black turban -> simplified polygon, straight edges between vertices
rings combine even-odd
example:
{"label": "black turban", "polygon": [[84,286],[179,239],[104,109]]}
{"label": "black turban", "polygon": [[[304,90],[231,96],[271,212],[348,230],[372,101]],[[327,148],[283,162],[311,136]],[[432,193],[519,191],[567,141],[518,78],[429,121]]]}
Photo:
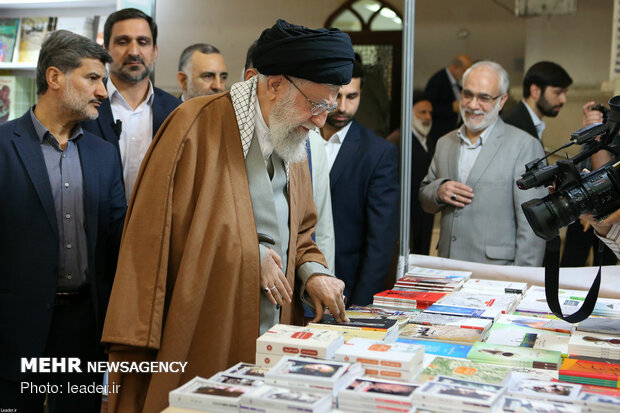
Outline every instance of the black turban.
{"label": "black turban", "polygon": [[251,58],[254,66],[263,75],[277,75],[284,74],[318,83],[326,83],[338,85],[348,84],[351,80],[354,58],[354,53],[349,36],[337,29],[310,29],[302,26],[291,24],[279,18],[274,26],[262,32]]}

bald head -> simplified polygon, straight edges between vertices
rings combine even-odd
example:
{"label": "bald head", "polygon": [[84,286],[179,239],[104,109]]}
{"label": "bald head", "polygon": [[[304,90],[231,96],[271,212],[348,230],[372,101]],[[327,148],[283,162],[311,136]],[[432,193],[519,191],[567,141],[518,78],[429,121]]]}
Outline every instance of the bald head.
{"label": "bald head", "polygon": [[470,56],[466,54],[461,54],[452,59],[448,68],[450,72],[457,80],[457,81],[461,82],[464,72],[472,66],[472,60]]}

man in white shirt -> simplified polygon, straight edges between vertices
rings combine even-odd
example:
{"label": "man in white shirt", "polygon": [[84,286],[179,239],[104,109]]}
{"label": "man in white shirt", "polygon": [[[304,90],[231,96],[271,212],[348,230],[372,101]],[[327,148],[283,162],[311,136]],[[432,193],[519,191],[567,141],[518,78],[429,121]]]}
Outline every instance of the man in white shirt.
{"label": "man in white shirt", "polygon": [[179,60],[179,64],[177,76],[177,80],[183,91],[180,100],[185,101],[194,97],[208,95],[223,92],[226,88],[226,81],[228,77],[227,67],[224,58],[218,49],[210,44],[202,43],[198,43],[189,46],[183,50]]}
{"label": "man in white shirt", "polygon": [[114,61],[108,65],[109,75],[106,86],[108,94],[108,99],[103,100],[99,109],[99,117],[95,120],[82,123],[83,128],[113,143],[120,152],[126,196],[129,201],[142,160],[151,143],[153,137],[167,116],[180,104],[180,100],[160,89],[154,87],[149,78],[152,72],[158,55],[157,38],[157,26],[151,17],[136,9],[127,8],[117,11],[109,16],[104,26],[104,46]]}
{"label": "man in white shirt", "polygon": [[491,264],[509,264],[527,266],[538,266],[542,263],[545,241],[535,236],[522,211],[521,204],[529,199],[546,196],[547,190],[542,188],[533,188],[522,192],[514,183],[525,170],[525,164],[544,155],[541,145],[524,132],[503,122],[498,115],[506,100],[509,82],[507,73],[498,63],[483,61],[475,64],[464,73],[460,105],[460,111],[465,125],[440,139],[426,177],[422,183],[419,194],[423,209],[430,214],[441,211],[442,215],[438,255],[442,257]]}

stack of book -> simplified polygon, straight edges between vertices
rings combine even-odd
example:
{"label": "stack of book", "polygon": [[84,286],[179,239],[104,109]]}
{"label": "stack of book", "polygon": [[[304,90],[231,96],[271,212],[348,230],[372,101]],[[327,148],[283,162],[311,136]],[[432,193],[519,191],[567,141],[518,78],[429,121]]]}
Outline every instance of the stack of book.
{"label": "stack of book", "polygon": [[356,378],[345,388],[338,393],[338,406],[339,410],[358,413],[359,412],[374,412],[379,411],[402,412],[410,412],[413,406],[413,393],[419,386],[414,384],[391,381],[374,378],[363,377],[365,378]]}
{"label": "stack of book", "polygon": [[519,301],[520,296],[516,294],[492,294],[474,293],[469,290],[465,291],[462,290],[448,295],[435,304],[429,307],[425,312],[450,315],[461,316],[485,318],[493,320],[497,319],[502,314],[508,313],[513,310]]}
{"label": "stack of book", "polygon": [[335,321],[331,315],[325,315],[319,324],[311,322],[306,326],[310,329],[317,329],[337,332],[344,336],[344,341],[348,341],[353,338],[366,338],[376,340],[381,340],[387,342],[394,342],[398,336],[400,325],[398,320],[387,318],[367,318],[349,317],[349,322],[339,323]]}
{"label": "stack of book", "polygon": [[548,401],[560,402],[566,404],[578,404],[578,397],[581,391],[581,386],[577,384],[565,383],[554,381],[543,381],[527,379],[522,379],[517,382],[508,389],[508,393],[512,396],[529,399],[538,399]]}
{"label": "stack of book", "polygon": [[579,402],[583,407],[583,411],[586,411],[594,413],[607,413],[620,411],[620,397],[617,389],[596,388],[595,391],[589,388],[593,386],[583,386],[580,394],[578,398]]}
{"label": "stack of book", "polygon": [[533,412],[540,413],[581,413],[582,409],[581,406],[564,404],[560,402],[555,402],[524,398],[520,397],[513,397],[509,396],[504,398],[500,406],[499,412],[504,413],[529,413]]}
{"label": "stack of book", "polygon": [[527,283],[523,282],[517,282],[494,280],[470,279],[462,285],[462,290],[467,290],[472,292],[498,294],[523,294],[527,289]]}
{"label": "stack of book", "polygon": [[406,272],[405,276],[412,276],[420,278],[433,279],[439,281],[443,280],[446,281],[454,282],[457,284],[450,290],[455,291],[460,289],[464,282],[470,279],[472,273],[469,271],[463,271],[447,270],[426,268],[409,265],[408,271]]}
{"label": "stack of book", "polygon": [[[549,308],[546,299],[544,287],[533,286],[527,290],[523,299],[516,309],[516,314],[531,314],[537,316],[553,316]],[[580,308],[584,301],[588,291],[576,290],[558,290],[558,296],[561,309],[564,314],[571,314]],[[602,317],[620,318],[620,300],[616,299],[602,298],[598,298],[597,302],[593,310],[592,315]]]}
{"label": "stack of book", "polygon": [[241,397],[260,389],[260,387],[256,387],[226,384],[214,382],[200,377],[195,377],[184,385],[174,390],[169,393],[169,402],[170,406],[202,411],[217,412],[238,412]]}
{"label": "stack of book", "polygon": [[446,296],[446,293],[431,292],[408,291],[387,290],[374,295],[373,305],[390,308],[424,310],[445,296]]}
{"label": "stack of book", "polygon": [[466,359],[468,354],[471,349],[471,345],[467,345],[434,341],[422,340],[399,337],[396,342],[399,342],[424,346],[425,357],[429,356],[429,360],[432,360],[430,356],[441,356],[446,357]]}
{"label": "stack of book", "polygon": [[253,392],[248,393],[242,397],[239,404],[241,412],[256,412],[260,413],[279,412],[307,412],[309,413],[330,412],[332,407],[332,397],[328,394],[313,393],[305,391],[274,387],[266,385]]}
{"label": "stack of book", "polygon": [[349,363],[330,360],[325,360],[295,357],[284,357],[273,367],[265,374],[265,383],[271,385],[278,387],[283,387],[316,393],[327,393],[331,394],[335,397],[338,391],[354,377],[361,377],[364,373],[364,369],[360,363]]}
{"label": "stack of book", "polygon": [[338,331],[294,326],[282,324],[277,324],[271,328],[257,339],[256,346],[256,364],[266,366],[273,366],[285,355],[295,356],[297,355],[327,359],[333,358],[336,349],[344,343],[344,338]]}
{"label": "stack of book", "polygon": [[439,376],[446,376],[470,381],[474,381],[498,385],[504,385],[509,382],[511,374],[511,369],[506,367],[481,363],[473,362],[469,360],[437,356],[432,361],[422,372],[419,378],[420,382],[432,380]]}
{"label": "stack of book", "polygon": [[422,369],[424,350],[422,346],[404,343],[393,343],[389,344],[361,338],[356,338],[349,341],[338,349],[335,355],[335,359],[344,362],[357,362],[362,364],[365,369],[366,375],[397,380],[412,381],[418,376]]}
{"label": "stack of book", "polygon": [[409,324],[399,333],[399,338],[419,340],[427,340],[453,343],[469,345],[479,341],[483,336],[483,330],[470,328],[463,328],[459,326],[451,325],[431,325]]}
{"label": "stack of book", "polygon": [[447,276],[443,277],[423,275],[417,275],[409,273],[397,280],[394,286],[394,290],[426,292],[437,292],[450,293],[460,289],[464,282],[464,277],[459,277]]}
{"label": "stack of book", "polygon": [[568,382],[608,387],[616,388],[620,388],[620,364],[586,360],[572,358],[568,358],[563,361],[559,371],[559,376],[560,380]]}
{"label": "stack of book", "polygon": [[479,342],[474,344],[467,359],[481,363],[494,364],[509,366],[555,370],[559,369],[562,359],[560,351],[546,350],[540,350],[531,348],[492,344]]}
{"label": "stack of book", "polygon": [[572,355],[599,358],[615,360],[620,360],[620,337],[616,335],[605,334],[580,331],[575,331],[571,336],[568,345],[568,352]]}
{"label": "stack of book", "polygon": [[437,410],[444,412],[492,412],[496,410],[500,404],[502,396],[505,392],[505,387],[483,383],[448,378],[448,380],[441,380],[429,381],[423,385],[414,392],[413,398],[415,405],[426,409]]}

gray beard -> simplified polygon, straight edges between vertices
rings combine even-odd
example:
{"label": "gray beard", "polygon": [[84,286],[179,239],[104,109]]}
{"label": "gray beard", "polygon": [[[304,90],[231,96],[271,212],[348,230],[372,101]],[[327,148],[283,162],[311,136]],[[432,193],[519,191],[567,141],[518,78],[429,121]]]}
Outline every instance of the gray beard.
{"label": "gray beard", "polygon": [[308,137],[308,133],[300,129],[299,122],[291,122],[290,119],[294,119],[296,114],[294,103],[294,89],[289,93],[279,102],[274,105],[273,111],[269,117],[270,131],[274,150],[284,161],[289,163],[300,162],[306,159],[307,155],[305,142]]}

